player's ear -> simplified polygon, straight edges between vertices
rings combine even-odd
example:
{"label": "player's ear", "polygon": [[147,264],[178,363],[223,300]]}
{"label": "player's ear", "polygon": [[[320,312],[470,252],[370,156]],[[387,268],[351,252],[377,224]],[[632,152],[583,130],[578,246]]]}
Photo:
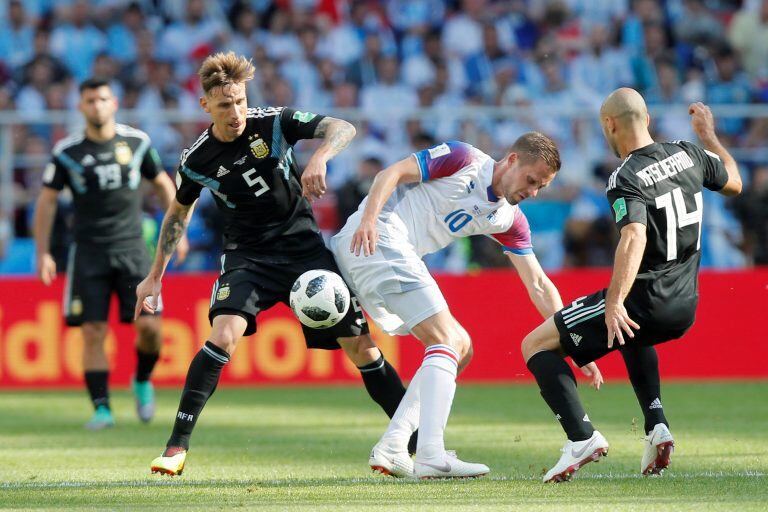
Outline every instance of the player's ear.
{"label": "player's ear", "polygon": [[203,96],[199,98],[199,103],[200,105],[206,113],[210,113],[210,110],[208,106],[207,97]]}
{"label": "player's ear", "polygon": [[519,158],[518,154],[514,152],[512,152],[508,155],[507,159],[509,166],[511,166],[515,164]]}

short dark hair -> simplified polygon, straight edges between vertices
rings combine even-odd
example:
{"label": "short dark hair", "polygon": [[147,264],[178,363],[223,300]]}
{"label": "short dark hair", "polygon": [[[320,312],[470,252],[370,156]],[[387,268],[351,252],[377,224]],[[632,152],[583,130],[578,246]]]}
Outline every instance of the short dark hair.
{"label": "short dark hair", "polygon": [[100,77],[92,77],[87,79],[80,83],[79,87],[79,91],[81,94],[86,90],[96,89],[104,86],[111,87],[108,79]]}
{"label": "short dark hair", "polygon": [[532,131],[521,135],[513,144],[510,151],[516,153],[520,156],[521,160],[527,163],[532,163],[540,159],[555,172],[559,171],[561,167],[561,161],[558,149],[554,141],[549,137],[539,132]]}

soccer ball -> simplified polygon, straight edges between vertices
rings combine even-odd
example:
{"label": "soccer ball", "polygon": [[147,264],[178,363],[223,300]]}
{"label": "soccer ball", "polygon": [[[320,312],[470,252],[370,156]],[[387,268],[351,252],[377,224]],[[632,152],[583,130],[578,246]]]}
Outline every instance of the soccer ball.
{"label": "soccer ball", "polygon": [[333,272],[325,270],[310,270],[299,276],[292,287],[289,298],[290,306],[302,324],[311,328],[322,329],[334,326],[346,315],[350,305],[350,294],[346,285],[340,276]]}

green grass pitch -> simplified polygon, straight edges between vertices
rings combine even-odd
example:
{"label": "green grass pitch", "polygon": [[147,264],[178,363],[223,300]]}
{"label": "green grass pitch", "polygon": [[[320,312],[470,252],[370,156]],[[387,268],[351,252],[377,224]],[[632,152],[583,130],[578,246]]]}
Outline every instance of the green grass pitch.
{"label": "green grass pitch", "polygon": [[149,461],[164,448],[180,391],[161,390],[157,418],[150,426],[138,424],[129,394],[118,391],[112,399],[118,425],[109,431],[90,433],[81,428],[90,411],[84,392],[0,392],[0,509],[169,509],[348,510],[609,510],[768,510],[768,382],[671,383],[664,386],[664,403],[677,444],[672,466],[662,478],[642,478],[638,476],[641,452],[639,410],[630,386],[610,381],[601,392],[580,388],[590,417],[612,445],[608,458],[583,468],[569,484],[545,485],[539,481],[544,468],[555,462],[565,438],[535,389],[529,385],[492,386],[460,385],[447,431],[447,445],[466,459],[487,463],[492,469],[491,477],[470,481],[400,481],[372,473],[367,466],[368,451],[385,427],[385,418],[361,387],[218,389],[198,422],[184,476],[172,478],[148,474]]}

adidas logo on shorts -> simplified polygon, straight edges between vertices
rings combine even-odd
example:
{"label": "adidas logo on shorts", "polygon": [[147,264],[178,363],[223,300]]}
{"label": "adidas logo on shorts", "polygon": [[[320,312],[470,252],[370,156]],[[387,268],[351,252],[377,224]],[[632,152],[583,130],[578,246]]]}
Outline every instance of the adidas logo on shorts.
{"label": "adidas logo on shorts", "polygon": [[573,341],[575,346],[578,346],[582,339],[582,336],[574,333],[570,333],[570,336]]}

